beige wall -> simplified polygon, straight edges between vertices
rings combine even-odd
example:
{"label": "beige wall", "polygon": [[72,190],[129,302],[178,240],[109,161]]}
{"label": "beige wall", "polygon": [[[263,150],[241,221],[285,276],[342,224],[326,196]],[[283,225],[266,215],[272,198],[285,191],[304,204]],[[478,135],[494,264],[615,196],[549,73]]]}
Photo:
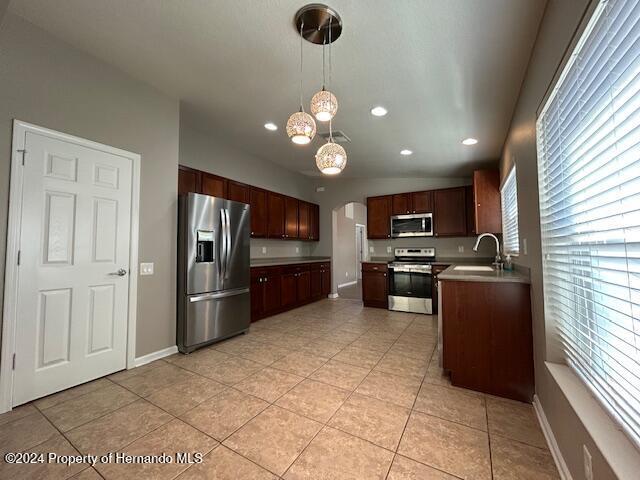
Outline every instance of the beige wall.
{"label": "beige wall", "polygon": [[544,321],[537,174],[536,139],[535,132],[536,112],[541,103],[568,46],[588,7],[589,0],[549,0],[547,7],[505,144],[501,161],[501,175],[505,177],[514,161],[517,166],[517,176],[520,242],[527,240],[529,255],[521,255],[516,262],[531,268],[535,366],[536,374],[536,391],[566,462],[574,480],[584,479],[582,444],[587,445],[593,457],[594,479],[610,479],[617,478],[590,437],[580,420],[544,364],[545,359],[553,359],[557,353],[547,348],[547,333]]}
{"label": "beige wall", "polygon": [[[0,270],[4,271],[11,148],[12,120],[17,119],[141,154],[142,158],[141,175],[140,245],[139,258],[141,262],[155,262],[155,275],[138,278],[137,357],[175,344],[175,309],[176,201],[179,113],[179,103],[96,59],[77,50],[11,13],[7,13],[0,29]],[[0,304],[5,285],[0,278]]]}

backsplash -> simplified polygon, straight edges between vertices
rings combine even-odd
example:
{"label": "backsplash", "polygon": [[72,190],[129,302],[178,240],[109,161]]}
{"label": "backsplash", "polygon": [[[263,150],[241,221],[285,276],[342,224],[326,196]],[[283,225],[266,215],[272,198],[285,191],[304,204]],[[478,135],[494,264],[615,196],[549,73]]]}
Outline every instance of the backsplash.
{"label": "backsplash", "polygon": [[[472,250],[477,237],[459,237],[443,238],[431,237],[403,238],[384,240],[368,240],[369,249],[368,256],[382,257],[393,256],[393,248],[430,247],[436,247],[436,257],[491,257],[495,256],[495,243],[492,239],[488,238],[483,239],[480,245],[477,253]],[[387,251],[387,247],[391,248],[390,252]],[[458,251],[461,246],[463,251]]]}
{"label": "backsplash", "polygon": [[250,257],[255,258],[295,257],[304,256],[310,256],[312,247],[309,242],[285,240],[261,239],[256,239],[252,238],[250,241]]}

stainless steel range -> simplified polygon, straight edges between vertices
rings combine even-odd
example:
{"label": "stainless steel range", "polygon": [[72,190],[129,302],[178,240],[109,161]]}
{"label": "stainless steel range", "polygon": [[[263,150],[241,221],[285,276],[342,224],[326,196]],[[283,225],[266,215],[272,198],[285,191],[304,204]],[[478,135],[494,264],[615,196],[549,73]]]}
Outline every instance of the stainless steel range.
{"label": "stainless steel range", "polygon": [[429,314],[433,314],[432,295],[432,288],[433,284],[431,263],[435,260],[435,248],[395,248],[394,253],[394,260],[388,264],[389,272],[389,310]]}

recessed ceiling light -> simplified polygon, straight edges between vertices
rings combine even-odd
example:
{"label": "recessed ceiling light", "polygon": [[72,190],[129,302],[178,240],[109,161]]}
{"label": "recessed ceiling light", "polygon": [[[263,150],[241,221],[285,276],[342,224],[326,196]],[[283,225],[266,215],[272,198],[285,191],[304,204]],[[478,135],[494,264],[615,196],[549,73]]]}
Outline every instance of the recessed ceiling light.
{"label": "recessed ceiling light", "polygon": [[413,153],[412,151],[407,149],[404,149],[400,151],[400,154],[406,156],[411,155]]}
{"label": "recessed ceiling light", "polygon": [[464,145],[474,145],[478,143],[478,140],[474,138],[467,138],[462,141],[463,146]]}
{"label": "recessed ceiling light", "polygon": [[371,114],[375,116],[381,117],[386,115],[387,113],[387,109],[381,106],[377,106],[371,109]]}
{"label": "recessed ceiling light", "polygon": [[270,131],[275,131],[278,129],[277,125],[271,122],[269,122],[264,125],[264,128]]}

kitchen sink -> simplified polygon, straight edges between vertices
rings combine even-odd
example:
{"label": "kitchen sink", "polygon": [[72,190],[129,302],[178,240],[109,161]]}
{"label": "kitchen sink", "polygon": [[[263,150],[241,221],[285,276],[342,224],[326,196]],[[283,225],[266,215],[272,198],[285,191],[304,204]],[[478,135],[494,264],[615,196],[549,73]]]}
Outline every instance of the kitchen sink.
{"label": "kitchen sink", "polygon": [[463,271],[467,271],[486,272],[491,272],[495,269],[489,266],[456,266],[455,265],[454,270]]}

